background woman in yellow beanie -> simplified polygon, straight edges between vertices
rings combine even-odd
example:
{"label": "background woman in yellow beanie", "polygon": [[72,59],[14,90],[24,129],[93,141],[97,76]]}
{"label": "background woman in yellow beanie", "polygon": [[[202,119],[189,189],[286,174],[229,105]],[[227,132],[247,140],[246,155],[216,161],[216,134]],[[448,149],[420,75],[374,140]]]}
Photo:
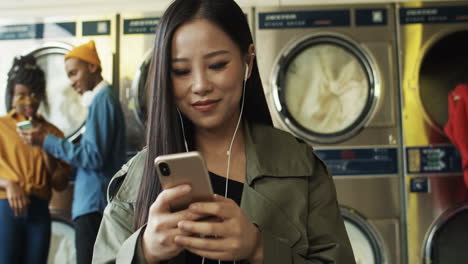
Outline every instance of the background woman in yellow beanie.
{"label": "background woman in yellow beanie", "polygon": [[85,125],[86,129],[79,144],[74,144],[63,139],[58,138],[39,129],[22,133],[28,144],[41,146],[49,153],[68,162],[77,168],[77,175],[74,187],[74,198],[72,208],[72,215],[75,225],[75,236],[78,263],[91,263],[92,254],[94,243],[102,216],[103,211],[107,203],[105,193],[110,179],[122,165],[126,158],[125,148],[126,144],[124,118],[122,110],[117,96],[110,85],[101,76],[101,64],[96,49],[94,40],[77,47],[65,55],[65,64],[66,72],[71,81],[73,89],[82,96],[82,102],[89,110]]}
{"label": "background woman in yellow beanie", "polygon": [[57,137],[63,137],[63,133],[37,113],[40,104],[45,95],[45,81],[44,73],[37,65],[34,57],[30,56],[16,58],[8,76],[8,100],[7,104],[12,106],[8,114],[0,118],[0,256],[0,263],[46,263],[50,240],[51,220],[48,208],[48,202],[51,197],[51,187],[62,191],[67,185],[68,177],[71,171],[68,165],[63,162],[57,160],[39,148],[25,145],[17,133],[17,123],[26,120],[30,120],[34,126],[38,127]]}

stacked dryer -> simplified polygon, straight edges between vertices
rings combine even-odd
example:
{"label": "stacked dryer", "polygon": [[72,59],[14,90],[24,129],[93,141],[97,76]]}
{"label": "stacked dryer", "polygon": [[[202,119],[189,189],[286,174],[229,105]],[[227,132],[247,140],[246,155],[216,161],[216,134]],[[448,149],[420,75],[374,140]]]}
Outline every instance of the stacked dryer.
{"label": "stacked dryer", "polygon": [[[0,48],[2,55],[0,62],[0,115],[4,115],[9,109],[10,99],[6,90],[7,80],[7,74],[13,62],[15,56],[31,54],[36,58],[39,65],[46,75],[46,98],[41,104],[39,111],[46,119],[62,130],[69,141],[78,140],[84,129],[84,124],[87,114],[87,109],[81,105],[79,95],[72,89],[64,68],[64,54],[68,53],[74,46],[87,42],[91,39],[95,40],[103,68],[103,77],[111,83],[113,80],[113,59],[115,54],[116,28],[116,15],[96,15],[73,17],[40,17],[20,20],[4,18],[0,19]],[[71,263],[75,262],[74,232],[70,219],[73,186],[72,182],[64,192],[54,192],[49,207],[53,218],[51,244],[49,255],[49,263]]]}
{"label": "stacked dryer", "polygon": [[423,4],[419,2],[400,4],[398,9],[399,19],[399,33],[401,68],[402,105],[405,157],[405,173],[407,208],[407,222],[409,263],[414,264],[444,263],[468,263],[468,191],[464,184],[461,166],[460,155],[445,135],[443,129],[448,120],[448,94],[458,83],[468,83],[468,3],[460,2],[428,2]]}
{"label": "stacked dryer", "polygon": [[260,8],[256,9],[256,50],[261,75],[270,110],[275,126],[290,132],[311,144],[328,165],[334,177],[339,201],[354,251],[358,263],[401,263],[401,229],[400,181],[398,161],[399,129],[397,100],[398,88],[394,7],[389,4],[366,4],[367,5],[306,6],[302,7]]}

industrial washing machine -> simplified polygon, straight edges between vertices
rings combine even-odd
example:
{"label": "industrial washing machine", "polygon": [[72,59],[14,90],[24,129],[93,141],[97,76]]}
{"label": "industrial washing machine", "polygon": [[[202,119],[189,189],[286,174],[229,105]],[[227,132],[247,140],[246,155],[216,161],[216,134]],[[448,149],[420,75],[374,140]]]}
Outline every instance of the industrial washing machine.
{"label": "industrial washing machine", "polygon": [[358,263],[401,263],[403,256],[401,252],[402,240],[401,186],[399,135],[400,131],[398,115],[398,70],[396,58],[395,19],[394,6],[390,4],[357,4],[350,5],[263,7],[256,9],[256,51],[259,68],[274,125],[293,134],[311,144],[319,156],[326,161],[334,177],[338,198],[356,259]]}
{"label": "industrial washing machine", "polygon": [[399,37],[402,98],[402,112],[405,161],[405,193],[407,202],[407,230],[409,263],[414,264],[444,263],[468,263],[468,224],[468,193],[463,181],[463,175],[459,153],[446,136],[443,129],[448,120],[448,94],[458,83],[468,83],[468,2],[462,2],[414,2],[402,3],[398,5],[399,25]]}
{"label": "industrial washing machine", "polygon": [[[127,150],[130,158],[145,145],[145,125],[147,117],[150,97],[145,85],[151,59],[155,36],[155,30],[164,11],[159,12],[131,13],[121,15],[120,46],[120,99],[125,114],[127,125]],[[242,8],[250,21],[252,21],[252,12],[251,8]],[[252,22],[250,24],[252,31]]]}
{"label": "industrial washing machine", "polygon": [[147,114],[149,94],[145,88],[146,78],[149,68],[155,36],[155,31],[160,19],[162,12],[154,12],[152,13],[133,13],[121,15],[119,41],[119,73],[120,99],[124,113],[126,122],[127,148],[128,156],[131,157],[145,145],[145,125]]}
{"label": "industrial washing machine", "polygon": [[[64,55],[70,51],[75,45],[80,45],[92,39],[96,42],[96,47],[99,54],[103,70],[102,75],[107,81],[112,82],[115,70],[113,66],[116,36],[115,30],[116,24],[116,15],[89,16],[71,17],[39,17],[21,20],[9,18],[0,18],[0,48],[2,55],[0,62],[0,115],[4,115],[9,109],[10,100],[6,90],[8,72],[15,56],[31,54],[36,58],[38,64],[45,73],[46,81],[46,97],[41,104],[39,111],[46,119],[63,131],[68,140],[73,141],[78,140],[84,129],[84,124],[87,114],[87,109],[81,105],[79,96],[72,88],[66,73],[64,63]],[[66,190],[59,192],[54,191],[49,206],[52,218],[51,228],[52,232],[48,263],[76,263],[74,239],[74,231],[71,221],[71,207],[73,191],[73,178]]]}

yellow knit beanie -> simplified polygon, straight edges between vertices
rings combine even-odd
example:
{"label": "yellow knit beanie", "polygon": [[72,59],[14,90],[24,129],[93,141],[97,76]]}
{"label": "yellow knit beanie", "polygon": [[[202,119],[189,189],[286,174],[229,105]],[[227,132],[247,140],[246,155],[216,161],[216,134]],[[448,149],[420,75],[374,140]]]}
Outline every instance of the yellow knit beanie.
{"label": "yellow knit beanie", "polygon": [[72,57],[77,58],[86,62],[97,65],[101,68],[101,63],[98,55],[96,49],[94,40],[90,40],[88,43],[78,46],[73,49],[68,53],[64,56],[65,60]]}

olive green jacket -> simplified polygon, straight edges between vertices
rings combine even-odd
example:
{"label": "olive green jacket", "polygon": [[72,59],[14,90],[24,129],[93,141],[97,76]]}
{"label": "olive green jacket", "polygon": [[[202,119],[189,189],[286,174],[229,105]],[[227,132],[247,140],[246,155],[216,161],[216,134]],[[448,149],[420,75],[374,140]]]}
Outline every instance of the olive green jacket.
{"label": "olive green jacket", "polygon": [[[286,133],[268,126],[254,125],[246,128],[246,178],[242,196],[241,207],[249,218],[260,230],[263,237],[264,257],[263,263],[271,264],[326,263],[351,264],[355,263],[351,247],[337,203],[334,183],[323,162],[317,157],[309,146]],[[132,230],[135,204],[146,158],[146,151],[142,151],[126,164],[113,178],[109,186],[108,197],[109,203],[106,208],[94,248],[93,263],[144,263],[139,237],[143,229]],[[184,256],[180,255],[168,263],[184,263]]]}

